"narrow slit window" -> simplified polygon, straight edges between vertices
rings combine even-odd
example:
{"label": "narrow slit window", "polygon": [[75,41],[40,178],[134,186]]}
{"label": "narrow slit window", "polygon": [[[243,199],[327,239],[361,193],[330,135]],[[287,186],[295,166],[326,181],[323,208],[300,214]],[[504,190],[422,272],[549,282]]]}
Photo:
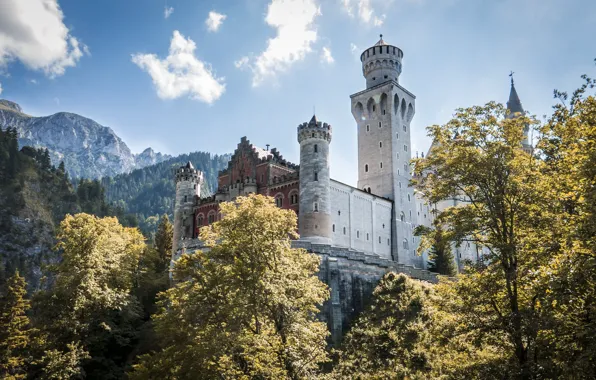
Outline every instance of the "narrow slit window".
{"label": "narrow slit window", "polygon": [[318,151],[318,146],[316,143],[314,146],[314,152],[317,153]]}

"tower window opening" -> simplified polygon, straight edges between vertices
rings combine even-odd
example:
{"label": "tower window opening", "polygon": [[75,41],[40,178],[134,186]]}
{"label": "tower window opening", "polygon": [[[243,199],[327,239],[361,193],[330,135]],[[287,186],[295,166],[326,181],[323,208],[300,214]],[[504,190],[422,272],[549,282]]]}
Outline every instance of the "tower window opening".
{"label": "tower window opening", "polygon": [[373,55],[376,55],[376,50],[373,46],[372,53],[373,51]]}
{"label": "tower window opening", "polygon": [[382,128],[382,122],[379,122],[378,125],[379,128]]}
{"label": "tower window opening", "polygon": [[376,77],[373,77],[372,79],[373,81],[376,80]]}
{"label": "tower window opening", "polygon": [[313,139],[315,137],[315,133],[312,133],[311,136]]}
{"label": "tower window opening", "polygon": [[318,172],[315,171],[314,174],[314,181],[318,181]]}
{"label": "tower window opening", "polygon": [[408,243],[407,239],[403,239],[403,247],[404,249],[408,249]]}
{"label": "tower window opening", "polygon": [[401,187],[401,182],[398,182],[398,185],[400,189]]}
{"label": "tower window opening", "polygon": [[196,184],[194,184],[193,187],[193,189],[196,189]]}
{"label": "tower window opening", "polygon": [[387,239],[387,244],[389,247],[390,243],[390,239]]}
{"label": "tower window opening", "polygon": [[283,197],[280,195],[275,198],[276,206],[281,208],[283,205]]}
{"label": "tower window opening", "polygon": [[406,151],[407,153],[408,148],[407,150],[407,145],[404,145],[404,151]]}
{"label": "tower window opening", "polygon": [[379,142],[379,148],[382,148],[382,142]]}
{"label": "tower window opening", "polygon": [[381,243],[381,238],[379,235],[378,240],[378,242]]}
{"label": "tower window opening", "polygon": [[372,108],[373,112],[377,111],[376,110],[376,105],[373,105]]}
{"label": "tower window opening", "polygon": [[371,191],[371,188],[369,187],[367,189],[367,191],[370,195]]}
{"label": "tower window opening", "polygon": [[408,202],[412,201],[411,200],[411,197],[409,193],[408,195]]}
{"label": "tower window opening", "polygon": [[389,54],[389,46],[386,47],[387,54]]}
{"label": "tower window opening", "polygon": [[382,114],[385,115],[386,114],[386,110],[384,109],[383,108]]}
{"label": "tower window opening", "polygon": [[368,164],[365,164],[365,172],[368,172]]}
{"label": "tower window opening", "polygon": [[396,133],[396,139],[399,139],[399,133]]}
{"label": "tower window opening", "polygon": [[346,235],[346,227],[343,227],[343,234]]}
{"label": "tower window opening", "polygon": [[396,159],[399,159],[399,154],[397,151],[396,155]]}
{"label": "tower window opening", "polygon": [[405,125],[403,125],[403,131],[406,132],[407,132],[407,126]]}
{"label": "tower window opening", "polygon": [[185,194],[184,198],[184,202],[187,202],[187,197]]}
{"label": "tower window opening", "polygon": [[408,165],[406,164],[404,164],[404,170],[407,174],[408,170]]}
{"label": "tower window opening", "polygon": [[318,212],[319,210],[319,206],[318,202],[314,202],[313,205],[313,210],[314,212]]}
{"label": "tower window opening", "polygon": [[335,224],[333,224],[332,227],[332,232],[335,232]]}
{"label": "tower window opening", "polygon": [[403,210],[400,214],[400,219],[403,223],[405,220],[405,213],[404,215]]}
{"label": "tower window opening", "polygon": [[384,79],[387,79],[388,77],[388,75],[384,75]]}
{"label": "tower window opening", "polygon": [[314,152],[317,153],[318,151],[318,146],[316,143],[314,146]]}
{"label": "tower window opening", "polygon": [[357,238],[359,238],[359,231],[357,231]]}
{"label": "tower window opening", "polygon": [[369,233],[367,233],[366,235],[366,239],[368,242],[369,238]]}
{"label": "tower window opening", "polygon": [[370,130],[370,125],[367,125],[366,127],[366,131],[369,132]]}
{"label": "tower window opening", "polygon": [[380,163],[380,167],[382,170],[383,166],[383,164],[381,161]]}
{"label": "tower window opening", "polygon": [[341,215],[341,211],[339,209],[338,211],[338,215]]}

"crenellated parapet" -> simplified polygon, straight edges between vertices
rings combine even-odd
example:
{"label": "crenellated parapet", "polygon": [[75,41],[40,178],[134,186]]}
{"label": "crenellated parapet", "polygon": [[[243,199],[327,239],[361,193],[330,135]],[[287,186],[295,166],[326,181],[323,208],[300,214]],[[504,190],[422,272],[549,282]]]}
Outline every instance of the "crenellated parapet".
{"label": "crenellated parapet", "polygon": [[301,143],[305,140],[312,138],[325,140],[330,144],[332,137],[332,128],[329,124],[315,120],[317,119],[313,115],[313,117],[309,123],[304,122],[297,127],[298,142]]}

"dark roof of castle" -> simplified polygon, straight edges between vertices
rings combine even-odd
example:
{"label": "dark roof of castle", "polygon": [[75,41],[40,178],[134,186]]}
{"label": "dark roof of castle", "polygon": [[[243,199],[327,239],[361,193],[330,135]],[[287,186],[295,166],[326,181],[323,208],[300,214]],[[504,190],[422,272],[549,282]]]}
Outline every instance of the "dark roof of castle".
{"label": "dark roof of castle", "polygon": [[519,113],[523,113],[524,111],[521,102],[514,85],[513,78],[511,80],[511,87],[510,92],[509,99],[507,103],[507,108],[509,111],[511,115],[512,115],[519,112]]}
{"label": "dark roof of castle", "polygon": [[194,167],[190,161],[188,161],[186,165],[183,167],[189,169],[194,169]]}
{"label": "dark roof of castle", "polygon": [[316,126],[318,122],[318,121],[315,114],[314,116],[313,114],[313,116],[309,122],[309,127],[310,125],[314,125]]}

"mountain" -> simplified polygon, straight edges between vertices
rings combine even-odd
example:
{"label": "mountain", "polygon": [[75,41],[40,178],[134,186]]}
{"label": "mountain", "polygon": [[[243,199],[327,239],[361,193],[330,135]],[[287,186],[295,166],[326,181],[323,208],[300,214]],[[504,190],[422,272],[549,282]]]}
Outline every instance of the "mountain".
{"label": "mountain", "polygon": [[35,117],[25,114],[19,105],[10,101],[0,99],[0,128],[5,129],[12,126],[17,129],[20,146],[44,147],[49,150],[52,162],[55,166],[59,166],[60,161],[64,161],[66,169],[72,178],[98,178],[115,175],[158,163],[172,157],[154,152],[150,147],[139,154],[133,154],[125,143],[114,132],[111,128],[102,125],[88,118],[73,113],[61,112],[49,116]]}
{"label": "mountain", "polygon": [[175,193],[174,169],[190,161],[196,168],[204,173],[205,182],[201,190],[201,196],[208,195],[217,188],[217,180],[218,172],[226,168],[231,157],[231,154],[215,155],[204,152],[194,152],[181,155],[156,164],[107,178],[102,178],[101,183],[105,190],[106,196],[108,201],[127,212],[136,215],[141,229],[148,237],[153,231],[154,233],[159,216],[165,213],[172,216]]}

